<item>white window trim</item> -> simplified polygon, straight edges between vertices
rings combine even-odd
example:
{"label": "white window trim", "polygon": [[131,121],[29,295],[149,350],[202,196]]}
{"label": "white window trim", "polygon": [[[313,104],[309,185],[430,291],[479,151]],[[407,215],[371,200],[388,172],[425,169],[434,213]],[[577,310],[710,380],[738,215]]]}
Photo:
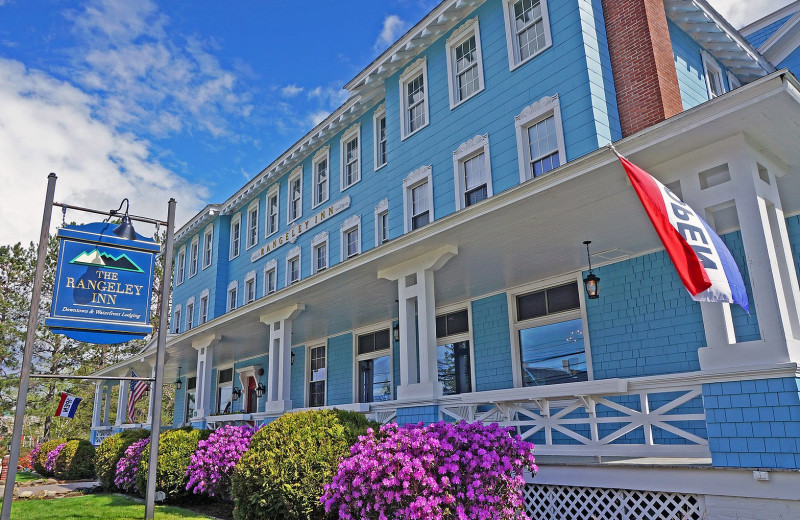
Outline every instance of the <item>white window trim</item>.
{"label": "white window trim", "polygon": [[722,68],[711,55],[704,51],[701,52],[703,67],[704,79],[706,86],[709,99],[712,99],[718,96],[713,93],[710,82],[708,78],[710,71],[716,74],[722,91],[721,95],[727,92],[723,78],[723,73]]}
{"label": "white window trim", "polygon": [[[361,216],[357,214],[350,217],[343,222],[340,227],[340,253],[341,261],[343,262],[349,258],[359,255],[362,251],[361,222]],[[348,256],[347,251],[346,234],[354,230],[357,232],[357,251],[354,255]]]}
{"label": "white window trim", "polygon": [[173,333],[177,334],[181,332],[181,328],[183,324],[181,323],[183,319],[182,305],[178,304],[175,308],[173,312],[173,317],[174,323],[171,323],[172,326],[171,329]]}
{"label": "white window trim", "polygon": [[726,73],[728,83],[728,87],[729,91],[731,91],[742,86],[742,84],[738,77],[729,70]]}
{"label": "white window trim", "polygon": [[432,165],[427,165],[419,168],[410,173],[403,181],[403,185],[404,195],[403,199],[404,209],[404,232],[407,233],[412,230],[412,208],[411,193],[412,189],[425,182],[428,182],[428,193],[430,208],[430,217],[429,222],[431,223],[435,221],[434,208],[432,174]]}
{"label": "white window trim", "polygon": [[[374,163],[374,171],[377,171],[384,167],[388,164],[388,135],[387,136],[387,155],[386,162],[379,164],[379,128],[378,123],[380,119],[386,117],[385,103],[381,103],[375,111],[373,118]],[[388,134],[388,126],[386,126],[387,133]]]}
{"label": "white window trim", "polygon": [[514,29],[512,11],[515,0],[503,0],[503,11],[505,23],[505,32],[509,64],[509,69],[512,71],[535,58],[537,56],[552,46],[552,40],[549,19],[547,0],[540,0],[545,38],[545,45],[535,53],[531,55],[524,60],[520,60],[519,55],[519,50],[516,39],[516,30]]}
{"label": "white window trim", "polygon": [[[377,247],[384,243],[381,239],[380,224],[380,215],[386,212],[388,220],[388,199],[383,199],[376,206],[374,211],[375,233],[375,247]],[[387,236],[388,234],[388,224],[387,226]],[[386,238],[388,242],[388,235]]]}
{"label": "white window trim", "polygon": [[312,263],[312,274],[316,274],[319,270],[317,264],[317,251],[318,247],[324,244],[326,246],[325,255],[326,257],[324,270],[330,268],[330,257],[329,234],[326,230],[314,236],[311,241],[312,255],[311,261]]}
{"label": "white window trim", "polygon": [[[429,90],[429,86],[427,74],[427,58],[423,56],[407,67],[400,77],[399,81],[400,91],[400,101],[401,115],[400,119],[401,129],[401,141],[417,133],[421,130],[429,125],[430,121]],[[425,121],[422,125],[412,132],[407,132],[408,112],[408,98],[405,85],[421,73],[423,78],[423,91],[425,110],[424,109]]]}
{"label": "white window trim", "polygon": [[[254,247],[258,244],[258,240],[259,212],[259,199],[255,199],[248,207],[245,216],[246,227],[245,231],[246,243],[246,250],[252,249]],[[252,244],[249,243],[250,239],[250,213],[255,210],[255,218],[256,228],[255,239]]]}
{"label": "white window trim", "polygon": [[[363,151],[361,135],[361,127],[360,123],[356,123],[343,133],[340,139],[340,191],[343,192],[360,181],[363,168]],[[348,185],[345,185],[346,169],[346,143],[354,138],[358,139],[358,172],[357,179]]]}
{"label": "white window trim", "polygon": [[[551,323],[556,323],[570,319],[581,318],[583,327],[583,337],[587,369],[587,379],[590,381],[594,380],[591,350],[585,297],[583,292],[583,283],[582,273],[555,277],[511,288],[506,292],[507,296],[509,327],[511,339],[510,343],[512,366],[512,377],[514,388],[522,388],[522,374],[519,337],[519,330],[536,325],[545,325]],[[569,283],[574,281],[578,284],[580,309],[566,311],[547,316],[521,321],[517,321],[517,297],[523,295]]]}
{"label": "white window trim", "polygon": [[[176,257],[176,286],[184,283],[186,278],[186,247],[185,245],[180,248]],[[181,257],[183,259],[181,262]]]}
{"label": "white window trim", "polygon": [[[297,283],[302,280],[302,271],[301,250],[301,246],[296,246],[290,250],[287,254],[285,262],[286,262],[286,281],[285,286],[289,287],[293,283]],[[298,260],[299,270],[299,276],[297,280],[293,282],[291,280],[291,275],[290,262],[296,258]]]}
{"label": "white window trim", "polygon": [[[280,208],[279,185],[277,182],[267,191],[265,210],[266,215],[265,218],[265,238],[277,233],[280,227],[279,225],[280,217]],[[276,225],[275,230],[271,231],[269,225],[270,211],[269,202],[272,197],[276,197]]]}
{"label": "white window trim", "polygon": [[560,112],[560,102],[557,94],[551,97],[546,97],[524,108],[519,115],[515,116],[515,123],[519,170],[521,183],[533,178],[533,173],[530,169],[530,148],[528,144],[527,128],[553,115],[554,119],[557,137],[558,149],[561,165],[566,164],[566,156],[562,123]]}
{"label": "white window trim", "polygon": [[[204,270],[212,265],[213,261],[213,225],[209,225],[205,230],[203,234],[203,252],[202,269]],[[208,263],[205,262],[206,258],[207,243],[211,243],[211,248],[209,252],[208,259]]]}
{"label": "white window trim", "polygon": [[[234,280],[228,284],[226,292],[226,307],[228,312],[232,311],[239,307],[239,299],[238,284],[238,280]],[[236,292],[236,307],[231,308],[230,301],[230,294],[234,289]]]}
{"label": "white window trim", "polygon": [[[193,296],[187,300],[185,308],[186,312],[183,313],[185,322],[184,330],[188,331],[195,327],[193,316],[195,308],[195,297]],[[191,306],[191,313],[189,311]]]}
{"label": "white window trim", "polygon": [[[199,270],[200,260],[199,240],[199,236],[195,235],[192,239],[190,244],[189,253],[189,278],[196,276]],[[194,259],[192,261],[192,250],[196,247],[197,254]]]}
{"label": "white window trim", "polygon": [[[242,227],[241,223],[242,219],[242,215],[241,212],[237,212],[232,218],[230,228],[231,231],[229,251],[229,260],[236,258],[240,255],[241,249],[241,239]],[[239,244],[238,251],[234,255],[234,241],[233,232],[234,226],[238,223],[239,225]]]}
{"label": "white window trim", "polygon": [[[328,201],[330,197],[331,187],[331,174],[330,151],[330,145],[326,145],[313,156],[312,163],[312,209],[313,209]],[[326,197],[322,200],[316,200],[317,192],[317,185],[318,177],[317,164],[323,160],[325,160],[327,165],[327,179],[328,187]]]}
{"label": "white window trim", "polygon": [[[476,387],[475,344],[473,333],[474,329],[472,319],[472,299],[467,301],[436,308],[434,314],[435,317],[460,311],[467,310],[469,331],[465,333],[456,334],[442,338],[436,338],[437,347],[444,344],[465,341],[469,341],[470,368],[471,386],[473,393]],[[434,329],[435,327],[435,318],[434,320]]]}
{"label": "white window trim", "polygon": [[453,161],[456,192],[456,210],[462,209],[467,206],[464,199],[466,191],[465,181],[463,173],[463,164],[468,160],[482,153],[484,154],[487,179],[487,199],[493,195],[491,162],[490,155],[489,137],[488,133],[483,135],[477,135],[459,146],[453,153]]}
{"label": "white window trim", "polygon": [[[217,367],[217,371],[215,385],[215,393],[214,397],[215,403],[215,413],[221,413],[220,408],[219,396],[221,388],[229,387],[233,387],[234,379],[235,375],[235,369],[233,373],[231,381],[224,383],[219,383],[220,372],[229,369],[234,369],[234,363],[233,365],[232,363]],[[231,409],[229,413],[233,413],[234,402],[232,399],[231,404]]]}
{"label": "white window trim", "polygon": [[358,337],[364,335],[388,329],[389,331],[389,345],[388,353],[390,360],[390,380],[391,400],[395,400],[394,361],[394,354],[395,342],[393,336],[393,321],[388,321],[352,330],[353,332],[353,403],[360,403],[359,386],[359,378],[358,367],[359,361],[378,358],[387,355],[382,351],[373,352],[365,354],[358,354]]}
{"label": "white window trim", "polygon": [[327,381],[328,367],[329,369],[328,346],[326,341],[322,343],[316,343],[310,346],[308,346],[305,355],[305,385],[304,392],[305,396],[304,403],[304,407],[310,407],[310,389],[312,373],[311,372],[311,350],[317,348],[321,347],[325,349],[325,376],[323,380],[324,392],[324,400],[323,404],[318,406],[327,406],[328,400]]}
{"label": "white window trim", "polygon": [[[210,292],[208,287],[201,292],[200,298],[199,315],[198,326],[208,322],[208,316],[210,308]],[[206,302],[206,312],[204,317],[202,310],[202,302],[204,298]]]}
{"label": "white window trim", "polygon": [[[447,63],[450,108],[451,110],[471,99],[484,90],[485,86],[481,45],[478,16],[467,21],[455,30],[446,41]],[[476,46],[476,56],[479,85],[478,89],[469,96],[461,100],[457,100],[458,94],[458,84],[456,75],[455,58],[455,48],[474,35]]]}
{"label": "white window trim", "polygon": [[[291,173],[288,179],[287,186],[287,226],[301,218],[302,218],[303,192],[303,178],[302,180],[303,169],[301,165]],[[291,199],[292,195],[292,183],[298,179],[300,180],[300,194],[298,214],[293,218],[291,217],[292,201]]]}
{"label": "white window trim", "polygon": [[[264,269],[263,292],[264,295],[268,295],[277,292],[278,288],[277,267],[277,260],[274,258],[265,263]],[[273,291],[269,291],[268,284],[268,278],[267,274],[271,271],[275,272],[274,273],[275,287]]]}
{"label": "white window trim", "polygon": [[[245,276],[244,282],[243,301],[243,306],[254,301],[257,299],[256,271],[253,270],[248,272]],[[253,281],[253,300],[248,300],[247,290],[247,286],[249,281]]]}

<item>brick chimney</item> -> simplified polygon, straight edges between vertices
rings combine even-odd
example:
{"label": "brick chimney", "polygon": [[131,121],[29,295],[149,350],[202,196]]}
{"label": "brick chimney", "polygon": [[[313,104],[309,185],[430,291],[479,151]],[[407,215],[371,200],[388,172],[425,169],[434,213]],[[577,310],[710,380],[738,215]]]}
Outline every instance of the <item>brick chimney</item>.
{"label": "brick chimney", "polygon": [[674,59],[663,0],[602,0],[603,9],[621,126],[623,136],[627,136],[683,111]]}

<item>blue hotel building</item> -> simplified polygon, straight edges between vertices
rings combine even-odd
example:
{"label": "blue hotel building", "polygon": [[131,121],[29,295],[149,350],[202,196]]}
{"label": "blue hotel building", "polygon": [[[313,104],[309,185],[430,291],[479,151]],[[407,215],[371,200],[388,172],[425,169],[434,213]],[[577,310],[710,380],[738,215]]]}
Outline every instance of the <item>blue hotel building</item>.
{"label": "blue hotel building", "polygon": [[[799,2],[738,32],[703,0],[445,0],[346,85],[348,100],[227,200],[207,206],[176,232],[172,306],[165,374],[178,382],[173,426],[216,427],[226,423],[262,424],[290,411],[330,406],[359,411],[380,422],[485,421],[511,425],[535,444],[541,472],[530,478],[525,500],[534,518],[800,518],[800,285],[800,84],[788,70],[798,58],[791,52]],[[750,314],[727,304],[695,303],[683,288],[617,159],[605,146],[613,142],[619,151],[680,195],[720,233],[743,273],[751,305]],[[97,386],[92,434],[95,442],[120,429],[143,426],[125,423],[127,384]],[[122,376],[154,370],[153,344],[133,358],[102,370],[101,374]],[[587,299],[582,280],[589,272],[584,240],[591,240],[591,264],[601,280],[599,299]]]}

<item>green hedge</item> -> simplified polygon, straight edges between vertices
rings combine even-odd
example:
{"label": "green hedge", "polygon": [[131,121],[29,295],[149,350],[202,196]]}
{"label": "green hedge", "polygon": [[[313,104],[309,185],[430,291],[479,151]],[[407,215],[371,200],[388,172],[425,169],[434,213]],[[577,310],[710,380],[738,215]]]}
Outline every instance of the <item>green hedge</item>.
{"label": "green hedge", "polygon": [[[199,441],[207,439],[211,432],[210,430],[194,430],[190,428],[181,428],[160,433],[158,452],[159,450],[156,474],[156,489],[165,493],[167,501],[172,502],[194,496],[185,488],[188,482],[187,469],[192,454],[196,451]],[[149,450],[145,450],[139,463],[136,478],[137,487],[144,493],[147,485],[147,475],[149,464]]]}
{"label": "green hedge", "polygon": [[95,473],[94,459],[95,453],[95,449],[89,441],[85,440],[69,440],[59,453],[55,461],[54,471],[56,478],[67,480],[86,479],[94,477]]}
{"label": "green hedge", "polygon": [[42,443],[40,449],[36,458],[33,462],[34,471],[40,475],[46,477],[50,477],[54,476],[54,473],[46,470],[45,465],[49,452],[51,451],[61,444],[65,443],[67,439],[55,439]]}
{"label": "green hedge", "polygon": [[324,509],[319,500],[323,492],[323,486],[331,481],[337,469],[340,458],[350,454],[350,447],[356,442],[359,435],[364,435],[368,427],[379,427],[376,423],[367,420],[362,413],[333,410],[317,410],[285,414],[258,431],[253,437],[249,449],[242,457],[237,465],[232,478],[232,492],[235,504],[234,517],[238,520],[313,520],[325,518]]}
{"label": "green hedge", "polygon": [[96,450],[94,463],[97,477],[104,490],[111,491],[118,490],[114,483],[114,479],[116,475],[116,467],[119,460],[124,454],[125,450],[133,443],[150,435],[149,430],[139,429],[130,429],[108,437],[102,441],[100,445]]}

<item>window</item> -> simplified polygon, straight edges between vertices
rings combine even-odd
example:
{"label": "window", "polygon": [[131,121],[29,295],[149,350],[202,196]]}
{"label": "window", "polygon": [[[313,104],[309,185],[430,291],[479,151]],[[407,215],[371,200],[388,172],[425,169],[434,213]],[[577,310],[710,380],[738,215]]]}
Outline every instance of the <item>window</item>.
{"label": "window", "polygon": [[201,297],[200,302],[200,324],[205,324],[208,320],[208,306],[209,300],[207,295]]}
{"label": "window", "polygon": [[376,110],[373,120],[374,126],[374,139],[375,147],[374,168],[376,171],[387,164],[387,142],[385,105],[381,104]]}
{"label": "window", "polygon": [[245,280],[245,294],[244,292],[245,303],[249,303],[255,301],[256,297],[256,275],[255,271],[251,271],[246,275]]}
{"label": "window", "polygon": [[276,184],[269,192],[267,198],[267,237],[277,232],[279,223],[278,221],[279,209],[279,186]]}
{"label": "window", "polygon": [[308,406],[312,407],[325,406],[325,401],[326,362],[326,356],[325,345],[314,347],[309,349],[309,399]]}
{"label": "window", "polygon": [[725,89],[723,81],[722,69],[717,63],[715,59],[705,52],[702,52],[702,59],[706,84],[710,100],[725,93]]}
{"label": "window", "polygon": [[204,269],[210,266],[212,262],[213,242],[213,228],[209,227],[204,233],[203,242],[203,269]]}
{"label": "window", "polygon": [[355,256],[361,252],[360,227],[361,220],[360,215],[354,215],[343,222],[341,229],[341,259],[342,261]]}
{"label": "window", "polygon": [[179,285],[183,283],[185,279],[185,266],[186,256],[185,247],[182,247],[177,256],[176,267],[176,285]]}
{"label": "window", "polygon": [[433,211],[432,170],[431,166],[424,166],[411,173],[403,182],[405,193],[404,202],[405,224],[405,233],[419,228],[427,224],[433,220]]}
{"label": "window", "polygon": [[177,306],[174,312],[174,330],[175,334],[179,334],[181,329],[180,325],[181,325],[182,310],[181,305]]}
{"label": "window", "polygon": [[739,79],[732,72],[728,71],[727,72],[727,77],[729,90],[731,91],[741,86],[741,83]]}
{"label": "window", "polygon": [[313,238],[311,243],[313,255],[312,260],[312,272],[315,273],[324,270],[328,267],[328,232],[321,232]]}
{"label": "window", "polygon": [[230,236],[230,247],[229,260],[238,257],[240,253],[241,237],[241,213],[237,213],[231,220]]}
{"label": "window", "polygon": [[521,378],[523,386],[534,386],[561,383],[584,381],[588,380],[583,328],[580,310],[580,294],[577,281],[526,294],[516,296],[516,328],[520,350]]}
{"label": "window", "polygon": [[356,124],[342,136],[340,143],[341,147],[341,190],[343,191],[360,180],[360,125]]}
{"label": "window", "polygon": [[218,373],[217,392],[217,402],[216,413],[221,414],[231,413],[233,400],[232,401],[233,379],[233,368],[220,369]]}
{"label": "window", "polygon": [[300,247],[296,247],[287,254],[286,267],[287,265],[286,279],[286,286],[300,281],[301,277]]}
{"label": "window", "polygon": [[437,359],[438,380],[442,383],[444,395],[451,395],[472,391],[472,376],[469,331],[469,319],[467,309],[442,315],[436,317]]}
{"label": "window", "polygon": [[227,310],[231,311],[237,308],[238,298],[238,282],[234,281],[229,284],[228,288],[227,297]]}
{"label": "window", "polygon": [[392,391],[391,372],[392,368],[390,350],[390,335],[389,328],[357,336],[358,401],[362,403],[388,401],[392,399]]}
{"label": "window", "polygon": [[186,329],[187,331],[192,329],[194,325],[194,299],[192,298],[188,304],[187,302],[186,311]]}
{"label": "window", "polygon": [[476,136],[460,146],[453,154],[456,195],[456,209],[461,209],[481,201],[492,195],[491,169],[490,162],[488,134]]}
{"label": "window", "polygon": [[296,220],[302,216],[302,168],[298,168],[289,178],[288,185],[288,207],[287,224],[288,224]]}
{"label": "window", "polygon": [[506,5],[504,12],[504,16],[506,28],[506,37],[509,59],[509,65],[512,70],[526,62],[552,45],[547,8],[547,2],[543,0],[504,0]]}
{"label": "window", "polygon": [[454,31],[447,41],[448,65],[448,74],[450,89],[450,105],[451,109],[483,90],[484,84],[479,28],[477,18],[473,18]]}
{"label": "window", "polygon": [[558,96],[544,98],[525,108],[515,119],[520,175],[521,182],[537,177],[561,165],[566,160],[561,122]]}
{"label": "window", "polygon": [[194,417],[196,408],[196,377],[188,377],[186,384],[185,413],[185,422],[188,423]]}
{"label": "window", "polygon": [[195,236],[192,240],[190,247],[189,272],[189,277],[192,277],[196,275],[198,270],[199,240],[199,237]]}
{"label": "window", "polygon": [[247,235],[246,248],[248,249],[254,247],[258,241],[258,201],[256,200],[249,208],[247,212]]}
{"label": "window", "polygon": [[277,288],[277,262],[273,259],[266,264],[264,272],[264,294],[270,294],[275,292]]}
{"label": "window", "polygon": [[376,246],[386,242],[389,240],[388,213],[388,199],[384,199],[375,207],[375,240]]}
{"label": "window", "polygon": [[400,88],[402,115],[401,120],[402,124],[401,138],[405,139],[427,125],[429,121],[428,112],[427,77],[427,68],[425,58],[421,58],[408,67],[400,79]]}
{"label": "window", "polygon": [[327,145],[314,156],[313,163],[313,208],[325,202],[329,199],[329,147]]}

